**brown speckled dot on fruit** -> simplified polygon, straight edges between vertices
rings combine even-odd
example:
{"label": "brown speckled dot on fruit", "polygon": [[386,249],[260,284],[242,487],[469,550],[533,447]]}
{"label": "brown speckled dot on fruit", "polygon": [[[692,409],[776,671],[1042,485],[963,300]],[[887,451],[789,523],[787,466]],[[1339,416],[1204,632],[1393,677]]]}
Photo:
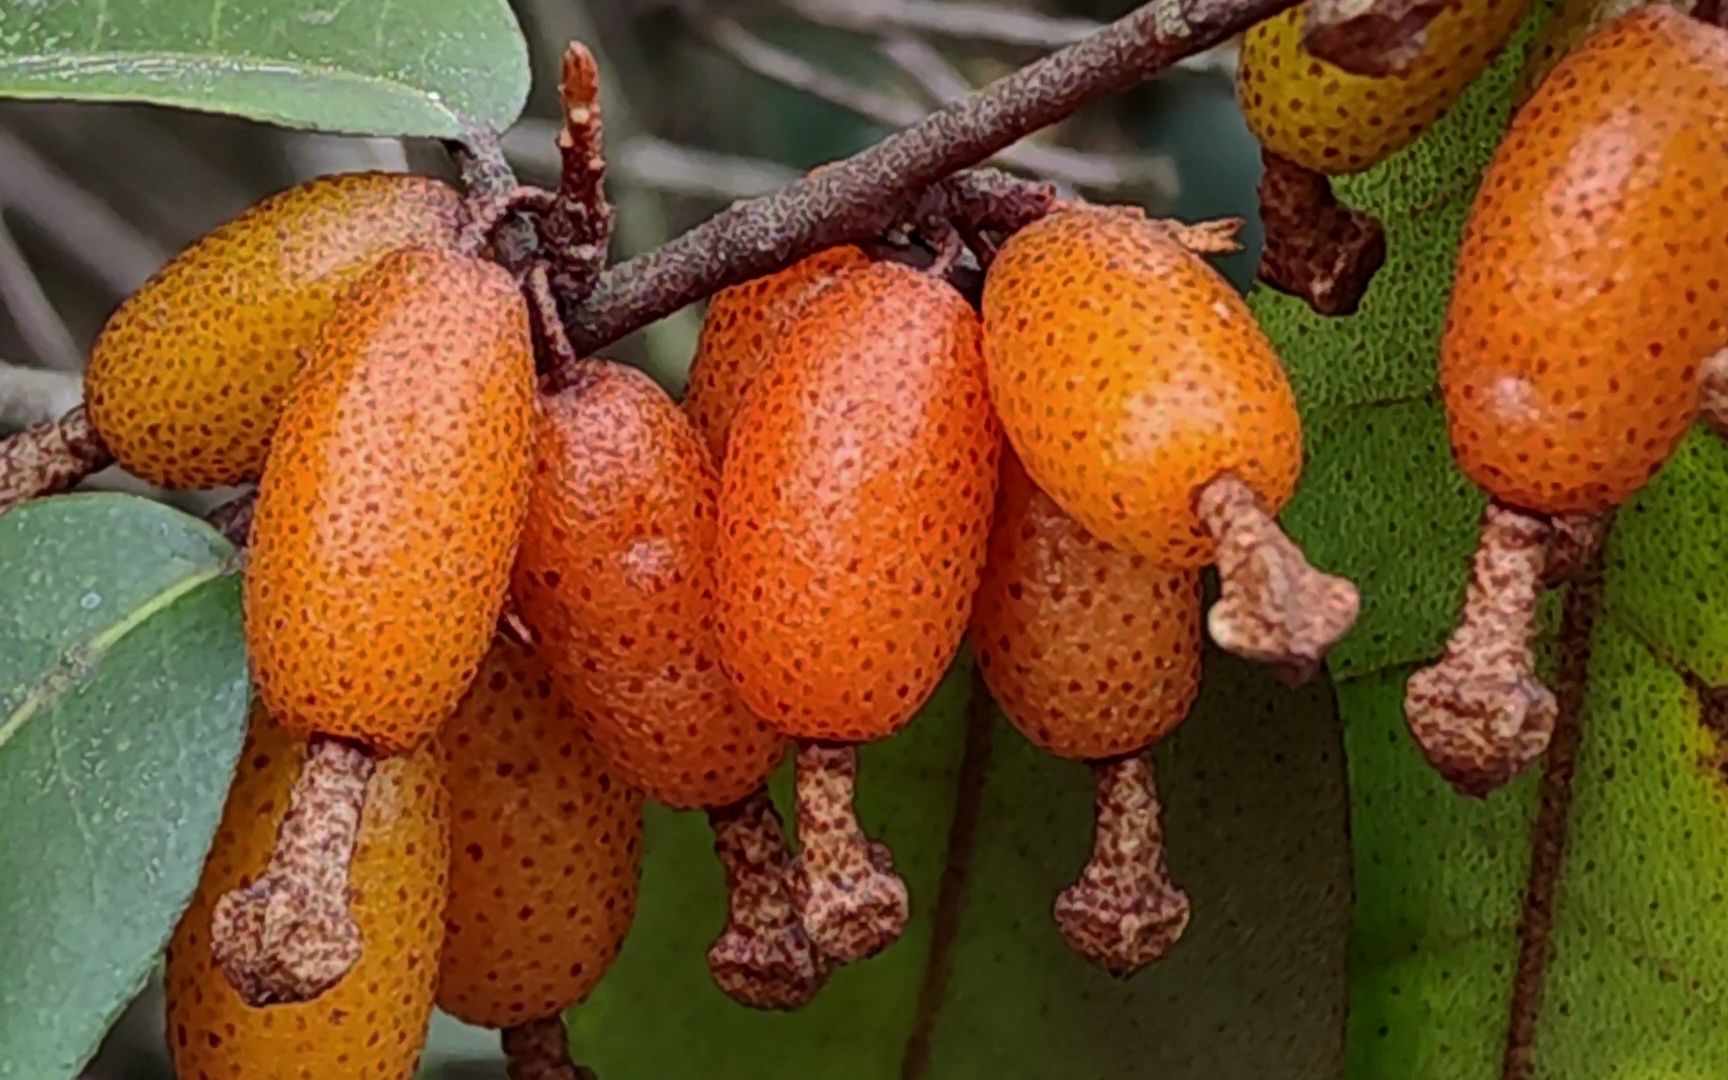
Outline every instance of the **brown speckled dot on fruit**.
{"label": "brown speckled dot on fruit", "polygon": [[1012,453],[1004,454],[1000,494],[987,562],[972,618],[973,647],[990,692],[1013,724],[1044,751],[1074,760],[1110,757],[1142,750],[1174,729],[1188,713],[1199,689],[1201,641],[1199,571],[1160,567],[1145,556],[1115,549],[1090,535],[1033,485]]}
{"label": "brown speckled dot on fruit", "polygon": [[1301,465],[1301,433],[1292,392],[1272,346],[1235,290],[1202,259],[1179,245],[1167,228],[1129,212],[1099,209],[1056,213],[1019,232],[1005,244],[986,278],[983,311],[991,394],[1005,431],[1032,479],[1087,530],[1105,541],[1171,566],[1196,567],[1211,561],[1217,546],[1196,515],[1195,496],[1223,471],[1235,472],[1275,514],[1292,492]]}
{"label": "brown speckled dot on fruit", "polygon": [[718,663],[712,562],[716,544],[718,478],[691,420],[642,372],[603,360],[585,361],[574,387],[542,399],[537,421],[530,509],[513,577],[513,601],[541,644],[541,655],[600,746],[626,780],[679,809],[726,805],[756,790],[784,754],[784,738],[745,708]]}
{"label": "brown speckled dot on fruit", "polygon": [[180,1080],[408,1080],[415,1072],[434,998],[447,888],[449,820],[441,757],[435,745],[380,763],[369,788],[352,874],[353,911],[365,944],[361,960],[336,987],[311,1002],[254,1009],[243,1005],[211,958],[209,928],[215,899],[263,872],[306,744],[256,709],[219,828],[196,893],[169,945],[166,977],[168,1042]]}
{"label": "brown speckled dot on fruit", "polygon": [[1403,76],[1377,77],[1352,74],[1314,57],[1301,44],[1306,8],[1300,4],[1251,28],[1244,36],[1238,72],[1238,96],[1247,124],[1267,149],[1322,174],[1338,175],[1366,169],[1411,143],[1437,120],[1487,67],[1529,10],[1531,0],[1461,0],[1438,15],[1428,26],[1420,59]]}
{"label": "brown speckled dot on fruit", "polygon": [[552,1017],[589,994],[619,951],[634,915],[642,854],[642,795],[609,773],[597,748],[581,730],[574,708],[556,694],[543,664],[524,648],[500,639],[489,653],[470,692],[439,737],[447,756],[447,782],[451,796],[451,873],[446,938],[437,1004],[466,1022],[500,1028]]}
{"label": "brown speckled dot on fruit", "polygon": [[989,406],[975,313],[951,286],[900,265],[880,264],[843,273],[816,295],[781,337],[734,423],[722,485],[717,570],[722,657],[748,705],[786,733],[797,738],[866,741],[891,734],[915,713],[945,672],[963,635],[984,555],[995,489],[999,434]]}
{"label": "brown speckled dot on fruit", "polygon": [[511,276],[490,263],[432,250],[411,249],[389,255],[356,283],[322,333],[306,375],[290,396],[258,495],[244,593],[247,642],[255,679],[272,715],[296,731],[352,738],[383,754],[412,748],[436,729],[457,705],[492,638],[526,504],[533,373],[526,309]]}
{"label": "brown speckled dot on fruit", "polygon": [[837,271],[865,266],[869,260],[860,249],[848,245],[822,251],[782,270],[721,291],[709,302],[691,369],[683,406],[704,438],[717,465],[723,461],[731,422],[776,338],[799,312],[813,291],[829,281]]}
{"label": "brown speckled dot on fruit", "polygon": [[1728,164],[1728,33],[1667,9],[1645,9],[1609,24],[1559,64],[1515,117],[1481,184],[1465,229],[1442,344],[1440,379],[1454,452],[1463,470],[1491,495],[1514,506],[1545,513],[1595,513],[1620,504],[1654,475],[1687,430],[1697,410],[1699,363],[1728,341],[1728,200],[1722,196]]}
{"label": "brown speckled dot on fruit", "polygon": [[448,184],[430,178],[398,174],[360,173],[319,178],[270,197],[213,231],[165,265],[113,314],[92,348],[85,384],[91,419],[123,466],[152,483],[178,488],[212,487],[254,478],[262,468],[279,410],[301,363],[341,292],[382,254],[411,245],[452,246],[460,217],[459,196]]}

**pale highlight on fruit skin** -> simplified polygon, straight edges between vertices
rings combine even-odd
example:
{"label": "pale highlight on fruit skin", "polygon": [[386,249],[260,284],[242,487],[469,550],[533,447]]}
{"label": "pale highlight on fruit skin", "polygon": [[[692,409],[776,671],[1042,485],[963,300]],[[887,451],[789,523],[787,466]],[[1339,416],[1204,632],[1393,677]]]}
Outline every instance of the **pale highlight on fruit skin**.
{"label": "pale highlight on fruit skin", "polygon": [[982,566],[995,490],[999,434],[989,406],[976,314],[950,286],[903,266],[880,264],[840,275],[812,299],[779,341],[734,423],[721,493],[717,572],[722,658],[750,708],[795,738],[859,742],[888,736],[910,719],[934,688],[958,649]]}
{"label": "pale highlight on fruit skin", "polygon": [[822,251],[782,270],[721,291],[709,301],[682,405],[704,438],[716,464],[723,463],[731,422],[777,338],[802,309],[811,294],[839,271],[867,266],[869,260],[860,249],[848,245]]}
{"label": "pale highlight on fruit skin", "polygon": [[1486,173],[1465,229],[1442,345],[1440,379],[1454,453],[1462,469],[1489,494],[1508,505],[1548,514],[1597,513],[1621,503],[1657,473],[1697,414],[1699,364],[1728,340],[1728,200],[1722,199],[1722,178],[1728,171],[1728,33],[1668,9],[1653,7],[1612,22],[1561,61],[1517,114]]}
{"label": "pale highlight on fruit skin", "polygon": [[451,872],[446,937],[437,1001],[440,1008],[469,1023],[502,1029],[556,1016],[592,992],[622,946],[634,915],[642,859],[642,795],[613,775],[580,724],[575,709],[556,692],[541,660],[526,649],[500,639],[485,659],[475,683],[440,736],[451,800]]}
{"label": "pale highlight on fruit skin", "polygon": [[1334,176],[1364,170],[1408,145],[1443,115],[1492,60],[1529,11],[1529,0],[1461,0],[1431,21],[1420,58],[1403,76],[1375,77],[1352,74],[1314,57],[1301,46],[1305,9],[1299,6],[1254,26],[1243,37],[1238,73],[1238,96],[1248,126],[1267,149],[1316,172]]}
{"label": "pale highlight on fruit skin", "polygon": [[255,478],[264,464],[271,434],[293,379],[344,289],[385,253],[406,246],[452,247],[460,219],[459,195],[449,185],[431,178],[383,172],[325,176],[274,195],[212,231],[159,270],[113,313],[92,348],[85,384],[87,406],[99,432],[124,467],[152,483],[173,488],[213,487]]}
{"label": "pale highlight on fruit skin", "polygon": [[1012,723],[1041,749],[1061,757],[1083,760],[1113,757],[1141,750],[1168,734],[1185,718],[1196,697],[1200,680],[1201,600],[1198,570],[1158,566],[1145,556],[1116,549],[1090,535],[1033,484],[1012,452],[1004,454],[1001,486],[988,561],[975,601],[972,625],[974,651],[991,694]]}
{"label": "pale highlight on fruit skin", "polygon": [[245,595],[247,644],[260,693],[274,715],[295,731],[350,738],[381,754],[414,748],[452,713],[492,639],[526,505],[533,376],[527,314],[512,278],[490,263],[424,248],[392,253],[353,286],[320,337],[307,373],[288,401],[260,491],[252,532]]}
{"label": "pale highlight on fruit skin", "polygon": [[719,807],[743,798],[760,786],[784,754],[785,738],[745,707],[719,664],[712,562],[716,551],[718,476],[692,423],[650,378],[624,365],[591,359],[568,390],[542,397],[536,421],[530,510],[513,576],[513,600],[540,642],[542,657],[606,755],[626,780],[676,809]]}
{"label": "pale highlight on fruit skin", "polygon": [[340,984],[312,1002],[257,1009],[243,1005],[211,957],[209,927],[216,898],[260,873],[268,859],[306,743],[269,719],[255,705],[249,733],[220,826],[198,888],[169,945],[167,964],[167,1035],[180,1080],[406,1080],[415,1073],[434,997],[447,888],[449,819],[441,756],[435,744],[381,763],[372,781],[352,870],[352,908],[367,944],[361,960]]}
{"label": "pale highlight on fruit skin", "polygon": [[1170,227],[1121,209],[1070,209],[1047,217],[1010,237],[986,277],[983,306],[991,394],[1003,427],[1032,479],[1089,532],[1108,543],[1174,567],[1198,567],[1211,562],[1218,546],[1196,513],[1196,496],[1224,472],[1240,476],[1274,515],[1292,493],[1301,465],[1301,433],[1293,395],[1273,348],[1234,289],[1199,257],[1179,244]]}

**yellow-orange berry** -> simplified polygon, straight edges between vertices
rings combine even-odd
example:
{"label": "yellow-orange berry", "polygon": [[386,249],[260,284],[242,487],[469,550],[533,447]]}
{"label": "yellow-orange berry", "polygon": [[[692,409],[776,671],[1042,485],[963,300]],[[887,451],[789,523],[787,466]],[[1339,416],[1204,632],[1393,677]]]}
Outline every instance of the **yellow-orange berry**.
{"label": "yellow-orange berry", "polygon": [[689,374],[689,383],[683,404],[708,446],[716,464],[723,463],[730,424],[776,338],[800,311],[811,293],[840,271],[865,266],[869,261],[860,249],[847,245],[821,251],[783,270],[722,290],[710,300]]}
{"label": "yellow-orange berry", "polygon": [[408,249],[388,255],[346,293],[319,338],[307,371],[286,405],[257,501],[245,587],[247,641],[255,679],[272,715],[294,731],[352,738],[383,754],[412,748],[444,722],[466,689],[493,636],[526,503],[533,364],[525,306],[510,275],[490,263],[440,251]]}
{"label": "yellow-orange berry", "polygon": [[1728,203],[1721,196],[1728,170],[1728,33],[1666,8],[1652,7],[1611,22],[1560,62],[1515,117],[1483,179],[1465,229],[1442,344],[1440,379],[1455,457],[1465,472],[1495,498],[1523,509],[1560,514],[1596,513],[1618,505],[1655,475],[1697,413],[1699,363],[1728,342]]}
{"label": "yellow-orange berry", "polygon": [[900,265],[880,264],[840,274],[816,295],[779,339],[733,426],[722,485],[717,579],[723,659],[748,705],[788,734],[799,738],[865,741],[890,734],[912,716],[946,670],[963,635],[984,554],[995,488],[999,432],[990,412],[976,314],[948,284]]}
{"label": "yellow-orange berry", "polygon": [[472,688],[438,739],[447,755],[446,773],[451,799],[451,869],[446,938],[437,999],[438,1007],[472,1024],[502,1028],[553,1017],[589,994],[617,955],[633,919],[641,866],[642,795],[610,774],[570,705],[556,693],[541,660],[523,647],[500,640],[488,655]]}
{"label": "yellow-orange berry", "polygon": [[1238,95],[1247,124],[1268,150],[1319,173],[1337,175],[1368,169],[1409,144],[1441,117],[1487,67],[1526,15],[1531,0],[1459,0],[1430,22],[1419,58],[1406,73],[1381,77],[1352,74],[1313,56],[1301,44],[1305,7],[1294,7],[1251,28],[1243,37],[1238,73]]}
{"label": "yellow-orange berry", "polygon": [[293,379],[344,289],[386,252],[408,246],[451,247],[460,221],[459,195],[448,185],[432,178],[389,173],[360,173],[322,177],[272,196],[205,236],[164,266],[114,312],[94,344],[86,373],[86,400],[92,422],[123,467],[151,482],[168,487],[212,487],[255,478],[263,467],[270,438]]}
{"label": "yellow-orange berry", "polygon": [[543,398],[537,423],[530,508],[513,577],[513,602],[540,642],[540,652],[562,692],[577,706],[597,743],[625,780],[676,808],[722,806],[758,788],[783,755],[784,738],[745,708],[718,663],[712,565],[716,543],[717,476],[706,449],[688,417],[646,376],[621,364],[586,360],[572,387]]}
{"label": "yellow-orange berry", "polygon": [[304,740],[277,725],[255,706],[246,744],[198,890],[175,932],[168,951],[166,986],[168,1040],[180,1080],[406,1080],[415,1074],[436,990],[449,864],[449,819],[441,756],[435,744],[380,763],[370,784],[350,879],[351,909],[366,944],[360,961],[337,986],[310,1002],[253,1008],[243,1004],[211,957],[211,911],[222,894],[256,878],[266,867],[305,749]]}
{"label": "yellow-orange berry", "polygon": [[1004,455],[1001,485],[989,552],[972,619],[973,646],[990,692],[1013,724],[1042,750],[1071,759],[1110,758],[1144,749],[1171,731],[1187,714],[1198,692],[1201,648],[1199,571],[1158,566],[1145,556],[1116,549],[1090,535],[1033,484],[1011,452]]}
{"label": "yellow-orange berry", "polygon": [[1278,358],[1241,297],[1217,272],[1175,240],[1167,227],[1125,211],[1088,208],[1052,214],[1011,237],[986,277],[983,308],[990,390],[1005,431],[1033,480],[1086,529],[1107,542],[1172,566],[1194,567],[1210,562],[1217,546],[1196,515],[1195,497],[1210,481],[1229,471],[1248,484],[1274,514],[1293,490],[1301,465],[1301,434],[1294,398]]}

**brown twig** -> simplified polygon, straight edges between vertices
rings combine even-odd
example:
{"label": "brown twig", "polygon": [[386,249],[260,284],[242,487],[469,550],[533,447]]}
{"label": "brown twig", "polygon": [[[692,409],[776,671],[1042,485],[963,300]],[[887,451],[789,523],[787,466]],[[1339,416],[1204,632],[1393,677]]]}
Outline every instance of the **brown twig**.
{"label": "brown twig", "polygon": [[1556,698],[1534,677],[1531,638],[1552,529],[1543,519],[1493,502],[1485,509],[1461,616],[1440,660],[1410,677],[1405,698],[1406,721],[1420,748],[1437,770],[1461,793],[1482,797],[1519,775],[1548,747],[1556,717]]}
{"label": "brown twig", "polygon": [[825,983],[833,964],[813,946],[795,909],[792,877],[799,871],[787,845],[778,813],[764,788],[738,802],[709,812],[715,851],[724,868],[729,895],[727,924],[708,952],[708,965],[715,984],[734,1001],[759,1009],[790,1010],[806,1004]]}
{"label": "brown twig", "polygon": [[1257,272],[1261,282],[1304,300],[1319,314],[1345,315],[1355,311],[1386,255],[1384,229],[1375,217],[1342,204],[1334,195],[1327,177],[1263,150],[1264,169],[1258,189],[1266,240]]}
{"label": "brown twig", "polygon": [[260,877],[221,896],[212,915],[212,955],[241,999],[252,1006],[310,1001],[335,986],[359,959],[362,949],[360,931],[349,910],[349,868],[358,840],[368,784],[375,769],[375,758],[362,748],[334,739],[316,736],[309,741],[301,769],[291,792],[289,807],[280,824],[270,862]]}
{"label": "brown twig", "polygon": [[607,262],[614,212],[604,193],[603,119],[599,98],[599,73],[593,54],[581,43],[571,43],[564,54],[560,87],[563,123],[556,140],[562,160],[559,188],[540,226],[545,255],[549,260],[551,282],[555,295],[572,304],[585,297]]}
{"label": "brown twig", "polygon": [[899,939],[910,911],[906,885],[893,871],[885,848],[866,839],[853,808],[857,776],[857,747],[806,742],[798,745],[795,758],[800,873],[794,877],[794,898],[802,922],[812,941],[826,956],[842,964],[867,959]]}
{"label": "brown twig", "polygon": [[806,177],[775,194],[733,206],[656,250],[606,270],[589,296],[566,318],[574,345],[587,354],[720,288],[778,270],[822,248],[873,238],[905,214],[920,192],[946,175],[975,164],[1096,99],[1132,86],[1264,19],[1292,6],[1296,0],[1155,0],[1083,40],[1035,62],[852,157]]}
{"label": "brown twig", "polygon": [[1728,347],[1715,353],[1704,361],[1700,370],[1700,417],[1719,435],[1728,437]]}
{"label": "brown twig", "polygon": [[91,474],[113,463],[113,458],[91,423],[84,407],[79,405],[57,420],[37,425],[0,442],[0,511],[22,501],[69,490]]}
{"label": "brown twig", "polygon": [[1060,894],[1053,909],[1057,925],[1072,949],[1116,977],[1125,977],[1165,954],[1183,934],[1189,920],[1190,906],[1186,893],[1172,883],[1166,866],[1154,772],[1147,751],[1127,757],[1093,764],[1095,787],[1095,833],[1093,854],[1078,881]]}
{"label": "brown twig", "polygon": [[553,1016],[502,1029],[501,1043],[506,1062],[507,1080],[595,1080],[595,1073],[590,1069],[573,1064],[570,1056],[566,1032],[561,1016]]}
{"label": "brown twig", "polygon": [[537,342],[536,356],[540,368],[552,374],[547,389],[554,392],[567,388],[567,378],[575,371],[580,358],[571,344],[564,329],[551,279],[552,272],[546,262],[537,262],[529,271],[524,283],[531,323]]}
{"label": "brown twig", "polygon": [[257,502],[257,490],[253,489],[217,506],[206,515],[205,521],[216,529],[238,549],[243,549],[247,546]]}
{"label": "brown twig", "polygon": [[1316,57],[1354,74],[1378,77],[1401,75],[1409,70],[1421,56],[1427,42],[1428,24],[1458,0],[1312,0],[1307,7],[1303,31],[1303,46]]}
{"label": "brown twig", "polygon": [[1214,641],[1229,652],[1270,666],[1279,678],[1292,686],[1311,678],[1332,646],[1353,626],[1359,607],[1358,591],[1350,581],[1315,570],[1267,511],[1249,485],[1227,473],[1207,484],[1195,502],[1201,519],[1218,544],[1216,563],[1220,575],[1221,597],[1208,614],[1208,629]]}
{"label": "brown twig", "polygon": [[[517,180],[506,159],[502,143],[497,133],[470,127],[461,140],[445,144],[459,168],[465,192],[476,202],[502,200],[517,187]],[[537,251],[537,237],[533,224],[524,215],[517,215],[513,220],[496,230],[493,236],[494,253],[501,264],[516,272],[524,271]]]}

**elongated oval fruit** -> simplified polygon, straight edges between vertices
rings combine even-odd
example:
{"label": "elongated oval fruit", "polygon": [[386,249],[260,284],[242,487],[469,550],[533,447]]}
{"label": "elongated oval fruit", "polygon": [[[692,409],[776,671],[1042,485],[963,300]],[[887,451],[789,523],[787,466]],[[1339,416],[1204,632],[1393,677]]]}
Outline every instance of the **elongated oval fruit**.
{"label": "elongated oval fruit", "polygon": [[409,750],[437,729],[464,694],[493,635],[526,505],[533,369],[526,309],[511,276],[489,262],[427,249],[407,249],[387,256],[347,292],[321,334],[308,369],[286,406],[258,498],[245,591],[247,640],[255,678],[272,715],[294,731],[350,738],[381,754]]}
{"label": "elongated oval fruit", "polygon": [[859,248],[847,245],[821,251],[781,271],[720,291],[709,303],[691,367],[683,406],[706,442],[716,465],[724,461],[729,428],[748,388],[784,327],[801,311],[810,294],[839,271],[863,267],[869,260]]}
{"label": "elongated oval fruit", "polygon": [[437,1002],[440,1008],[469,1023],[504,1029],[554,1017],[589,994],[617,955],[634,915],[641,866],[642,795],[610,773],[570,704],[555,692],[542,662],[528,649],[500,640],[486,657],[475,683],[439,737],[447,755],[447,781],[452,803],[450,896]]}
{"label": "elongated oval fruit", "polygon": [[433,178],[387,173],[361,173],[322,177],[272,196],[208,234],[164,266],[114,312],[93,346],[84,383],[90,419],[123,467],[152,483],[175,488],[213,487],[255,478],[264,464],[271,435],[295,374],[346,287],[387,252],[408,246],[452,247],[460,219],[459,195],[450,186]]}
{"label": "elongated oval fruit", "polygon": [[1616,506],[1643,485],[1667,459],[1697,413],[1699,363],[1728,342],[1728,202],[1721,193],[1728,172],[1728,33],[1665,8],[1652,7],[1611,22],[1562,61],[1516,115],[1485,176],[1465,228],[1442,345],[1440,379],[1455,457],[1465,472],[1495,498],[1518,508],[1550,514],[1594,513]]}
{"label": "elongated oval fruit", "polygon": [[1089,534],[1033,484],[1012,452],[1004,455],[1001,485],[989,552],[972,619],[973,646],[990,692],[1013,724],[1042,750],[1068,759],[1105,759],[1143,750],[1170,732],[1185,718],[1196,697],[1200,680],[1201,604],[1198,570],[1158,566],[1145,556],[1112,547]]}
{"label": "elongated oval fruit", "polygon": [[878,264],[841,275],[814,296],[780,338],[733,425],[720,501],[718,584],[722,656],[748,706],[791,736],[859,742],[890,735],[914,714],[945,671],[963,635],[984,554],[995,487],[999,433],[990,412],[976,314],[948,284],[900,265]]}
{"label": "elongated oval fruit", "polygon": [[1170,566],[1193,567],[1211,562],[1218,546],[1197,515],[1196,499],[1202,489],[1226,472],[1242,480],[1274,514],[1291,495],[1301,464],[1300,426],[1291,390],[1273,348],[1234,289],[1202,260],[1175,240],[1167,227],[1127,211],[1090,208],[1053,214],[1010,237],[986,277],[983,306],[990,389],[1004,428],[1033,481],[1099,539]]}
{"label": "elongated oval fruit", "polygon": [[742,798],[760,785],[784,753],[784,738],[743,706],[718,662],[712,565],[716,544],[717,478],[706,449],[688,418],[649,378],[623,365],[597,360],[586,362],[574,386],[543,399],[536,429],[530,509],[513,578],[513,597],[520,614],[534,630],[553,678],[582,712],[588,729],[625,780],[675,808],[718,807]]}
{"label": "elongated oval fruit", "polygon": [[1529,11],[1529,0],[1461,0],[1437,16],[1429,25],[1419,60],[1403,75],[1378,77],[1353,74],[1312,56],[1301,43],[1305,9],[1297,6],[1252,27],[1243,37],[1238,74],[1238,96],[1249,127],[1268,150],[1316,172],[1335,176],[1368,168],[1408,145],[1440,118],[1491,62]]}
{"label": "elongated oval fruit", "polygon": [[340,985],[311,1002],[258,1009],[243,1004],[211,956],[209,928],[216,898],[258,875],[266,866],[306,744],[255,707],[246,745],[198,890],[176,929],[168,951],[166,986],[168,1041],[180,1080],[406,1080],[415,1073],[435,995],[449,867],[449,813],[440,752],[434,744],[380,764],[372,780],[350,876],[352,909],[367,942],[363,957]]}

